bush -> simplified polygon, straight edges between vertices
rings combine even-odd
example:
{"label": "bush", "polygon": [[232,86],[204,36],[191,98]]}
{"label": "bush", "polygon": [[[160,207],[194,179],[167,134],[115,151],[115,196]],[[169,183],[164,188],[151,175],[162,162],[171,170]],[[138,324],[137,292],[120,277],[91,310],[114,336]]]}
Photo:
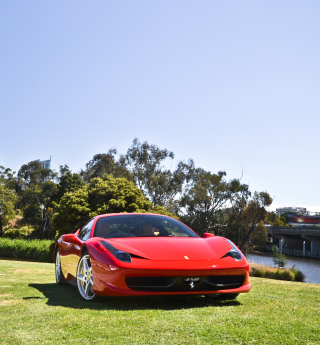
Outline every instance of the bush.
{"label": "bush", "polygon": [[23,226],[19,228],[11,228],[4,232],[3,236],[4,238],[17,239],[26,239],[32,235],[35,230],[33,226]]}
{"label": "bush", "polygon": [[18,239],[0,238],[0,257],[18,258],[25,259],[34,260],[44,262],[54,262],[54,252],[55,242],[48,240],[26,240]]}
{"label": "bush", "polygon": [[263,277],[265,276],[265,272],[261,269],[254,269],[253,272],[253,276],[256,277]]}
{"label": "bush", "polygon": [[294,273],[292,271],[288,270],[284,270],[280,272],[280,276],[282,278],[280,278],[281,280],[292,281],[294,280]]}
{"label": "bush", "polygon": [[265,273],[264,277],[267,278],[273,279],[274,277],[274,272],[270,271],[265,271]]}
{"label": "bush", "polygon": [[294,276],[294,280],[297,281],[301,282],[305,281],[305,276],[301,271],[294,269],[292,269]]}

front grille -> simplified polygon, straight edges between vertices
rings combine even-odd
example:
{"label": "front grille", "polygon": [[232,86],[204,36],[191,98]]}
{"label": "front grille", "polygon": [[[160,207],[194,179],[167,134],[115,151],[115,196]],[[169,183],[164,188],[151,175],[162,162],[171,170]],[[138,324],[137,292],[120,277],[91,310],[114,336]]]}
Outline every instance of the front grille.
{"label": "front grille", "polygon": [[177,277],[129,277],[125,278],[126,283],[130,289],[137,291],[168,292],[176,292],[199,291],[215,291],[220,290],[233,289],[241,287],[245,279],[244,275],[217,275],[213,276]]}

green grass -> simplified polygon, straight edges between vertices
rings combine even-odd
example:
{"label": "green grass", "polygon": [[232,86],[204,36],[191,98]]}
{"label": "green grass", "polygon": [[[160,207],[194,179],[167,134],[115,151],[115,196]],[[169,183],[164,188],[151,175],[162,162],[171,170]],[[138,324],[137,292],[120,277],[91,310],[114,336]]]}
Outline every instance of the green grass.
{"label": "green grass", "polygon": [[214,301],[201,297],[190,299],[108,298],[90,303],[81,300],[75,287],[71,286],[62,287],[55,284],[54,271],[54,264],[19,261],[0,260],[0,344],[133,344],[287,344],[320,344],[320,285],[283,281],[251,277],[252,289],[249,294],[242,294],[234,301]]}

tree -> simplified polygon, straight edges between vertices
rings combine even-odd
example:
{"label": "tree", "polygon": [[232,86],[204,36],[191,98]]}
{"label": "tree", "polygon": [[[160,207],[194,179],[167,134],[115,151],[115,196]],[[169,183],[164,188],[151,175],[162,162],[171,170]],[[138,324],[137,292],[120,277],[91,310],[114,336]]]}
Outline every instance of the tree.
{"label": "tree", "polygon": [[[270,206],[272,202],[272,199],[268,193],[264,192],[255,192],[250,199],[248,193],[245,199],[244,196],[245,203],[238,207],[230,209],[228,224],[225,234],[225,236],[229,238],[241,249],[249,242],[260,245],[262,243],[267,239],[267,231],[265,226],[263,223],[267,214],[266,207]],[[244,190],[248,191],[246,186]]]}
{"label": "tree", "polygon": [[280,218],[278,218],[274,221],[273,226],[276,227],[283,227],[285,226],[283,222]]}
{"label": "tree", "polygon": [[191,170],[182,196],[180,200],[180,205],[185,211],[185,215],[184,219],[187,219],[187,223],[196,231],[200,234],[206,231],[214,230],[213,223],[214,215],[215,211],[222,208],[226,201],[228,196],[228,186],[225,180],[226,172],[221,171],[216,174],[213,174],[200,168],[192,170],[192,166],[190,166]]}
{"label": "tree", "polygon": [[14,210],[17,199],[15,192],[11,189],[12,184],[11,183],[14,178],[11,169],[0,166],[0,232],[1,238],[3,233],[3,226],[7,225],[9,221],[15,217],[15,213]]}
{"label": "tree", "polygon": [[255,192],[252,199],[249,201],[248,205],[244,211],[244,223],[243,230],[241,238],[241,241],[239,241],[239,248],[241,249],[245,244],[253,233],[259,229],[259,223],[264,221],[266,216],[267,212],[265,208],[266,207],[270,206],[272,202],[272,198],[270,196],[267,192]]}
{"label": "tree", "polygon": [[0,184],[0,229],[1,237],[3,232],[2,227],[3,226],[7,225],[10,220],[15,218],[15,216],[14,207],[17,200],[17,197],[15,193],[4,186]]}
{"label": "tree", "polygon": [[39,226],[40,233],[40,237],[43,237],[46,232],[48,234],[51,222],[52,214],[54,212],[49,212],[48,208],[52,209],[52,198],[58,193],[58,188],[56,184],[53,180],[56,176],[56,173],[49,169],[43,169],[40,163],[36,161],[32,161],[22,166],[18,172],[18,176],[15,184],[17,193],[19,198],[18,205],[22,209],[24,218],[27,223]]}
{"label": "tree", "polygon": [[173,202],[175,196],[181,192],[182,187],[185,177],[182,164],[179,164],[176,170],[172,172],[170,169],[166,169],[163,165],[166,159],[174,160],[174,153],[165,149],[161,149],[155,145],[151,145],[147,142],[141,143],[135,138],[132,145],[128,150],[125,156],[127,167],[131,173],[135,182],[138,187],[145,195],[149,197],[153,205],[166,206]]}
{"label": "tree", "polygon": [[266,219],[266,223],[270,225],[274,225],[273,224],[278,218],[277,214],[275,212],[271,211],[272,212],[267,212]]}
{"label": "tree", "polygon": [[139,212],[144,213],[151,209],[151,203],[134,184],[134,183],[123,178],[115,178],[106,174],[101,178],[99,177],[91,179],[90,183],[81,187],[74,191],[65,193],[62,197],[57,208],[57,212],[54,216],[53,224],[59,235],[67,233],[73,232],[79,228],[88,220],[96,215],[108,213]]}
{"label": "tree", "polygon": [[280,267],[280,266],[285,267],[287,263],[287,259],[286,255],[281,253],[279,248],[277,246],[273,245],[272,248],[273,258],[274,264]]}
{"label": "tree", "polygon": [[74,191],[83,186],[84,184],[83,180],[81,178],[80,174],[72,173],[67,165],[63,166],[60,166],[59,182],[58,187],[58,191],[54,199],[58,203],[63,195],[67,192]]}
{"label": "tree", "polygon": [[127,170],[126,165],[125,157],[121,155],[117,161],[116,158],[117,150],[113,148],[108,151],[107,153],[99,154],[94,155],[93,159],[89,161],[86,165],[86,170],[81,170],[80,174],[82,178],[85,183],[89,183],[92,178],[98,177],[102,178],[106,173],[116,178],[120,177],[125,178],[132,181],[132,178],[129,171]]}
{"label": "tree", "polygon": [[241,221],[245,207],[247,206],[248,200],[251,195],[250,189],[249,191],[249,186],[245,184],[241,184],[240,179],[234,179],[229,182],[228,191],[228,197],[231,207],[233,215],[232,215],[235,220],[235,232],[236,230],[234,242],[237,244],[239,243],[239,234],[241,225]]}

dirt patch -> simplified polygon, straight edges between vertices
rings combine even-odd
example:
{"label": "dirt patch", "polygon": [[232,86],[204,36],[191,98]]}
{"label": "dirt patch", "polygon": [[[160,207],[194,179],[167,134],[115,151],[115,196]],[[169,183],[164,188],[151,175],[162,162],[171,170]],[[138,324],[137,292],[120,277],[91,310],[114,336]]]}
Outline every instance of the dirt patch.
{"label": "dirt patch", "polygon": [[29,274],[33,273],[32,274],[36,272],[38,274],[44,273],[48,273],[48,270],[40,270],[36,269],[38,270],[26,269],[19,269],[15,270],[15,273],[24,273]]}
{"label": "dirt patch", "polygon": [[15,301],[13,300],[3,300],[5,301],[0,301],[0,306],[6,305],[11,303]]}
{"label": "dirt patch", "polygon": [[0,297],[6,297],[11,296],[11,294],[0,294]]}

